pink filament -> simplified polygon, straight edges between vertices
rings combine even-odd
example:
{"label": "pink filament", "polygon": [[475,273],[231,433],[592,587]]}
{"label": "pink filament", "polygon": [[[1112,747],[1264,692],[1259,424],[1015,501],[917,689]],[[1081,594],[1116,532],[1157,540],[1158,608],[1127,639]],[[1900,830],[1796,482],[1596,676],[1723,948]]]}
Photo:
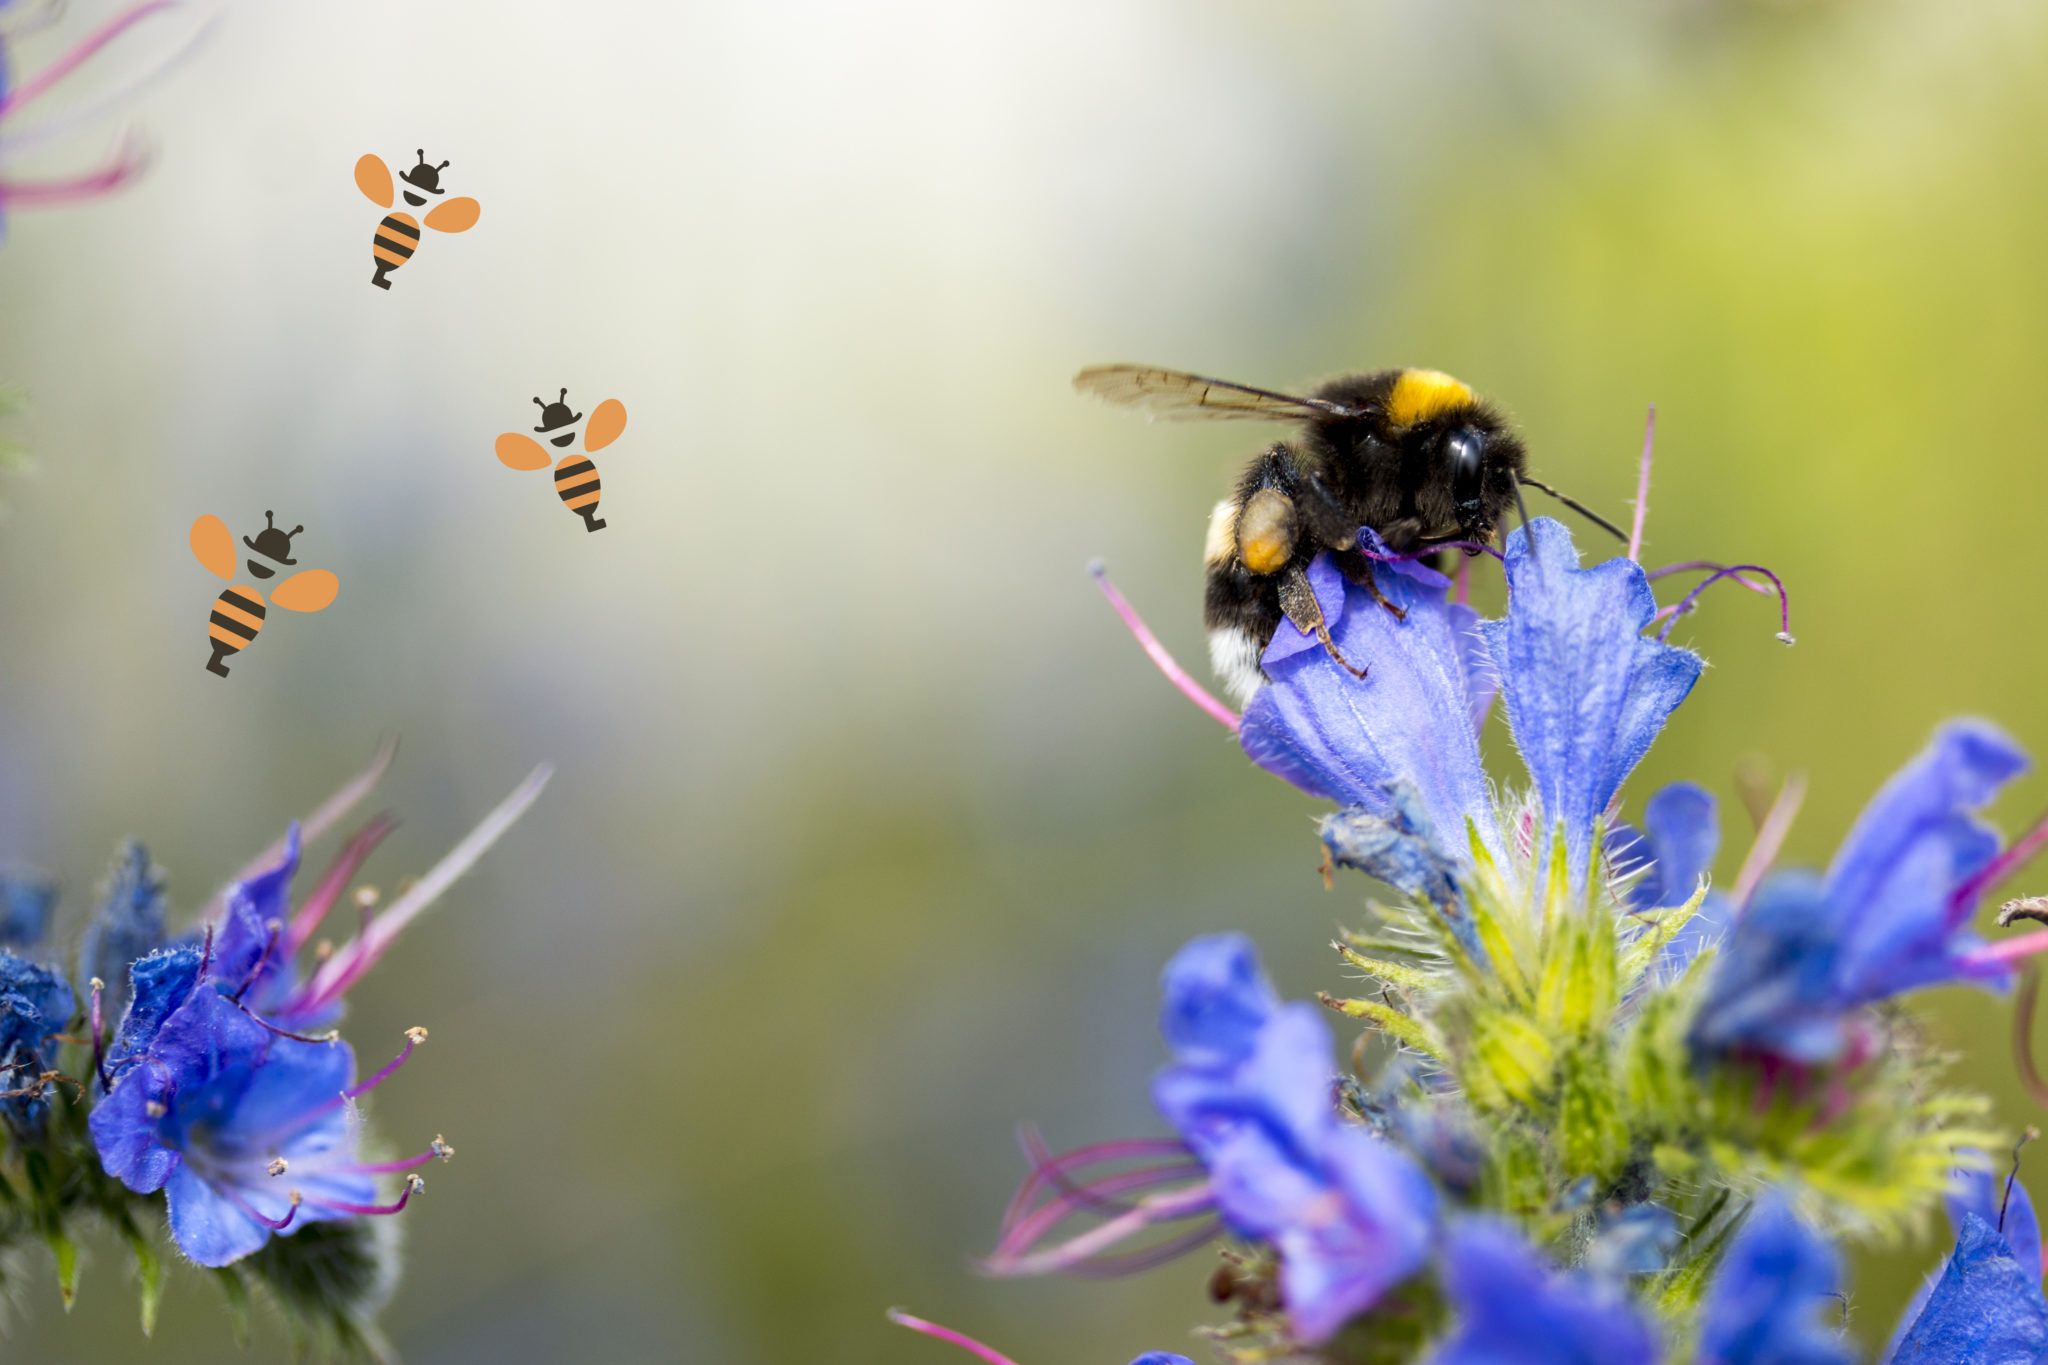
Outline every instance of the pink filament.
{"label": "pink filament", "polygon": [[898,1325],[956,1346],[990,1365],[1017,1365],[1014,1361],[991,1348],[956,1331],[925,1320],[893,1307],[886,1313],[889,1320]]}
{"label": "pink filament", "polygon": [[175,0],[147,0],[108,21],[52,64],[19,86],[0,102],[0,118],[4,118],[35,99],[76,70],[125,31],[153,14],[176,8]]}
{"label": "pink filament", "polygon": [[395,1057],[367,1080],[342,1092],[343,1098],[352,1100],[370,1092],[396,1072],[407,1062],[417,1046],[410,1034],[404,1045]]}
{"label": "pink filament", "polygon": [[0,204],[23,207],[46,206],[93,198],[112,191],[135,177],[147,166],[146,158],[133,148],[123,147],[100,169],[72,178],[54,181],[0,181]]}
{"label": "pink filament", "polygon": [[320,1207],[354,1216],[388,1216],[397,1214],[404,1209],[415,1191],[420,1187],[418,1177],[409,1178],[396,1201],[387,1205],[367,1205],[348,1202],[323,1200],[319,1201]]}
{"label": "pink filament", "polygon": [[1182,1156],[1188,1154],[1188,1149],[1177,1141],[1169,1139],[1139,1139],[1095,1144],[1051,1156],[1036,1129],[1027,1125],[1019,1131],[1019,1143],[1032,1165],[1032,1172],[1020,1186],[1004,1213],[1000,1227],[1007,1230],[1027,1211],[1033,1196],[1044,1184],[1053,1183],[1068,1190],[1067,1177],[1075,1168],[1089,1164],[1127,1159]]}
{"label": "pink filament", "polygon": [[396,822],[381,814],[350,840],[317,886],[292,914],[287,952],[287,957],[295,955],[317,930],[324,917],[373,850],[396,826]]}
{"label": "pink filament", "polygon": [[[1068,1218],[1126,1194],[1174,1183],[1200,1180],[1205,1173],[1197,1162],[1187,1162],[1141,1168],[1098,1178],[1074,1192],[1059,1194],[1007,1226],[1001,1233],[990,1260],[1010,1259],[1038,1242]],[[1119,1216],[1133,1212],[1139,1205],[1118,1201]]]}
{"label": "pink filament", "polygon": [[219,1187],[243,1212],[275,1231],[283,1231],[294,1222],[299,1206],[297,1202],[293,1202],[282,1219],[276,1219],[264,1214],[249,1201],[233,1189],[224,1185]]}
{"label": "pink filament", "polygon": [[1793,642],[1789,627],[1789,597],[1782,583],[1774,573],[1760,565],[1744,564],[1720,568],[1693,588],[1680,602],[1657,612],[1651,621],[1664,620],[1665,624],[1657,636],[1658,641],[1666,640],[1679,618],[1693,610],[1697,601],[1707,588],[1725,578],[1732,578],[1755,591],[1764,591],[1740,577],[1746,573],[1756,573],[1768,580],[1780,603],[1780,630],[1778,638],[1788,644]]}
{"label": "pink filament", "polygon": [[1775,862],[1803,801],[1806,787],[1804,775],[1794,774],[1787,778],[1760,826],[1753,844],[1740,869],[1733,890],[1733,903],[1738,913],[1745,907],[1756,888]]}
{"label": "pink filament", "polygon": [[[1146,1198],[1128,1211],[1051,1248],[1029,1255],[993,1254],[984,1265],[990,1273],[1007,1276],[1027,1276],[1073,1269],[1086,1263],[1095,1255],[1152,1226],[1206,1212],[1214,1207],[1214,1195],[1206,1181],[1200,1184]],[[1114,1177],[1097,1185],[1101,1191],[1118,1179]],[[1067,1201],[1056,1201],[1049,1209]]]}
{"label": "pink filament", "polygon": [[2022,866],[2048,841],[2048,815],[2044,815],[2031,829],[1999,854],[1980,871],[1966,880],[1952,895],[1949,908],[1951,924],[1966,916],[1984,891]]}
{"label": "pink filament", "polygon": [[2048,949],[2048,929],[2042,929],[1984,946],[1962,956],[1960,963],[1965,969],[1984,966],[1997,966],[2002,967]]}
{"label": "pink filament", "polygon": [[347,1168],[351,1173],[368,1174],[384,1174],[409,1170],[430,1163],[442,1154],[434,1147],[430,1147],[421,1153],[407,1158],[384,1162],[356,1164]]}
{"label": "pink filament", "polygon": [[1648,409],[1644,439],[1639,465],[1639,476],[1633,516],[1632,528],[1627,548],[1627,559],[1639,561],[1644,536],[1653,457],[1656,410],[1653,403]]}
{"label": "pink filament", "polygon": [[1109,579],[1103,566],[1096,564],[1089,569],[1103,594],[1155,665],[1180,692],[1218,723],[1235,732],[1241,724],[1240,717],[1205,689],[1179,664]]}

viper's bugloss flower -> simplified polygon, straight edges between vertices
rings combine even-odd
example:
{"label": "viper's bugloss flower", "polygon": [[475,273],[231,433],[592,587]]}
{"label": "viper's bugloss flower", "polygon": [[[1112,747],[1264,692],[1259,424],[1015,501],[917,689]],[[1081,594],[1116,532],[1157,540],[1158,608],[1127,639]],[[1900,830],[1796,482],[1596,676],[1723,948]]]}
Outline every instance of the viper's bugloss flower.
{"label": "viper's bugloss flower", "polygon": [[1451,1334],[1429,1359],[1432,1365],[1629,1365],[1652,1365],[1658,1358],[1656,1335],[1639,1312],[1614,1285],[1553,1267],[1512,1228],[1487,1218],[1466,1218],[1453,1223],[1446,1236],[1442,1257],[1442,1277],[1456,1323]]}
{"label": "viper's bugloss flower", "polygon": [[0,874],[0,947],[27,948],[37,946],[47,933],[50,915],[57,900],[57,889],[54,883],[42,878],[19,875]]}
{"label": "viper's bugloss flower", "polygon": [[1902,1334],[1890,1359],[1893,1365],[2033,1365],[2048,1351],[2048,1307],[2043,1306],[2039,1253],[2023,1260],[1994,1224],[1974,1212],[1964,1212],[1955,1250],[1917,1315]]}
{"label": "viper's bugloss flower", "polygon": [[[1551,518],[1538,518],[1508,537],[1505,561],[1509,595],[1505,618],[1482,623],[1471,609],[1447,598],[1449,579],[1412,563],[1391,562],[1375,572],[1399,617],[1321,557],[1309,573],[1335,640],[1347,658],[1367,661],[1368,676],[1358,679],[1312,637],[1283,623],[1263,658],[1271,682],[1251,699],[1239,733],[1252,759],[1305,790],[1348,807],[1324,833],[1334,857],[1413,890],[1416,839],[1454,869],[1468,861],[1467,826],[1498,859],[1508,847],[1480,755],[1477,733],[1496,681],[1546,830],[1562,832],[1573,884],[1583,884],[1596,822],[1700,673],[1700,657],[1642,634],[1659,610],[1643,568],[1622,557],[1580,569],[1570,532]],[[1413,836],[1394,845],[1394,856],[1361,860],[1354,849],[1361,817],[1369,829],[1393,823]],[[1387,559],[1368,531],[1367,552]]]}
{"label": "viper's bugloss flower", "polygon": [[0,1116],[14,1133],[28,1135],[39,1132],[48,1115],[49,1101],[38,1078],[55,1067],[55,1036],[69,1024],[76,1001],[62,973],[0,948]]}
{"label": "viper's bugloss flower", "polygon": [[1957,721],[1941,727],[1926,748],[1895,775],[1866,807],[1823,876],[1791,870],[1765,878],[1729,928],[1692,1033],[1696,1044],[1709,1050],[1752,1052],[1809,1064],[1836,1059],[1847,1046],[1853,1017],[1860,1008],[1918,988],[1950,981],[2001,983],[2009,970],[1967,927],[1982,890],[2011,867],[1995,830],[1975,814],[2028,765],[2024,753],[1998,729],[1981,721]]}
{"label": "viper's bugloss flower", "polygon": [[1771,1193],[1757,1202],[1724,1256],[1704,1304],[1698,1365],[1845,1365],[1855,1357],[1838,1332],[1824,1321],[1826,1311],[1840,1307],[1838,1260],[1832,1247],[1796,1216],[1783,1198]]}
{"label": "viper's bugloss flower", "polygon": [[[1628,878],[1626,900],[1631,911],[1646,912],[1685,903],[1710,874],[1720,841],[1714,797],[1691,783],[1673,783],[1659,790],[1645,803],[1641,831],[1620,827],[1608,846],[1618,873]],[[1729,919],[1729,897],[1710,888],[1691,917],[1663,948],[1658,959],[1661,971],[1668,976],[1684,970],[1708,942],[1718,940]]]}
{"label": "viper's bugloss flower", "polygon": [[356,1087],[354,1055],[346,1043],[301,1041],[266,1027],[208,983],[193,990],[156,1032],[145,1055],[126,1071],[89,1117],[89,1127],[106,1170],[139,1194],[166,1191],[171,1232],[180,1250],[201,1266],[225,1266],[259,1249],[272,1235],[308,1222],[399,1212],[419,1186],[411,1175],[394,1202],[378,1203],[375,1176],[425,1163],[440,1154],[441,1143],[411,1161],[365,1164],[358,1156],[355,1099],[396,1067]]}

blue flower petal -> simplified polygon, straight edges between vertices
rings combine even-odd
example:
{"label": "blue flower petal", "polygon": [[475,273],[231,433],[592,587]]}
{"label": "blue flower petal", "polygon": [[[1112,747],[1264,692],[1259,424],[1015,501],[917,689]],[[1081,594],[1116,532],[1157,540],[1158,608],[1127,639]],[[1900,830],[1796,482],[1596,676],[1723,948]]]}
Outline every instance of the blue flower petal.
{"label": "blue flower petal", "polygon": [[1841,1309],[1837,1295],[1839,1267],[1833,1248],[1799,1221],[1780,1197],[1770,1195],[1757,1204],[1726,1253],[1705,1300],[1698,1365],[1845,1365],[1855,1357],[1838,1332],[1826,1325],[1823,1314]]}
{"label": "blue flower petal", "polygon": [[1630,888],[1629,902],[1633,909],[1646,910],[1682,905],[1694,895],[1700,877],[1710,875],[1720,840],[1716,804],[1712,795],[1694,784],[1678,782],[1660,789],[1644,806],[1644,830],[1638,849],[1627,851],[1626,857],[1648,860],[1648,867]]}
{"label": "blue flower petal", "polygon": [[1337,663],[1316,639],[1283,622],[1263,659],[1271,681],[1254,696],[1244,715],[1239,739],[1251,759],[1310,793],[1384,816],[1396,815],[1389,786],[1405,780],[1414,791],[1422,817],[1450,860],[1464,861],[1466,820],[1478,821],[1483,837],[1497,844],[1491,795],[1480,759],[1477,728],[1490,694],[1476,637],[1477,613],[1446,598],[1448,578],[1411,562],[1375,566],[1375,578],[1387,598],[1405,610],[1405,620],[1378,605],[1365,589],[1346,580],[1326,554],[1312,564],[1309,575],[1341,653],[1369,674],[1361,680]]}
{"label": "blue flower petal", "polygon": [[[181,1166],[169,1179],[166,1190],[170,1231],[179,1249],[196,1264],[212,1268],[227,1265],[260,1249],[272,1234],[272,1229],[250,1215],[228,1194],[203,1181],[189,1166]],[[258,1192],[261,1210],[271,1218],[282,1219],[289,1206],[288,1189],[275,1189]]]}
{"label": "blue flower petal", "polygon": [[1437,1196],[1427,1178],[1407,1156],[1355,1126],[1338,1126],[1325,1152],[1328,1181],[1338,1200],[1324,1199],[1292,1220],[1274,1239],[1282,1258],[1280,1283],[1292,1333],[1305,1344],[1321,1344],[1424,1266],[1433,1240]]}
{"label": "blue flower petal", "polygon": [[134,962],[123,978],[129,983],[129,1003],[106,1054],[109,1068],[117,1071],[135,1058],[147,1052],[166,1019],[185,1002],[197,982],[203,948],[189,944],[155,952]]}
{"label": "blue flower petal", "polygon": [[1860,1004],[1958,975],[1955,958],[1975,941],[1957,933],[1973,906],[1950,907],[1957,889],[1995,857],[2001,842],[1995,830],[1972,815],[2029,765],[2023,751],[2000,731],[1984,722],[1961,721],[1941,727],[1926,748],[1893,777],[1865,809],[1828,869],[1827,890],[1848,924],[1839,969],[1846,998]]}
{"label": "blue flower petal", "polygon": [[81,978],[101,978],[106,988],[104,1009],[118,1018],[126,1003],[130,964],[166,945],[165,907],[161,879],[142,844],[132,841],[124,845],[117,857],[103,900],[85,930],[80,952]]}
{"label": "blue flower petal", "polygon": [[104,1169],[137,1193],[147,1194],[161,1189],[182,1161],[182,1153],[159,1141],[161,1115],[148,1112],[155,1107],[166,1108],[176,1089],[171,1070],[160,1063],[145,1061],[129,1069],[94,1107],[87,1122]]}
{"label": "blue flower petal", "polygon": [[1951,1260],[1890,1358],[1893,1365],[2033,1365],[2048,1348],[2048,1307],[2043,1304],[2038,1261],[2027,1267],[2014,1259],[2012,1248],[1991,1224],[1971,1213],[1967,1214]]}
{"label": "blue flower petal", "polygon": [[[0,1063],[10,1068],[0,1075],[0,1089],[11,1089],[53,1067],[57,1046],[52,1037],[68,1027],[76,1004],[69,984],[61,973],[0,948]],[[0,1099],[0,1115],[20,1132],[39,1132],[50,1105],[46,1096],[22,1095]]]}
{"label": "blue flower petal", "polygon": [[1149,1352],[1134,1359],[1129,1365],[1194,1365],[1193,1361],[1188,1357],[1174,1353],[1162,1352]]}
{"label": "blue flower petal", "polygon": [[290,917],[289,890],[301,857],[300,825],[295,821],[288,826],[281,857],[276,865],[246,880],[231,884],[224,897],[225,908],[215,934],[213,976],[239,991],[253,972],[261,968],[265,978],[289,967],[281,954],[272,951],[272,924],[283,925]]}
{"label": "blue flower petal", "polygon": [[1443,1277],[1457,1321],[1455,1330],[1430,1358],[1431,1365],[1653,1365],[1657,1358],[1656,1339],[1650,1327],[1626,1299],[1599,1281],[1554,1269],[1507,1226],[1475,1217],[1452,1225],[1441,1260]]}
{"label": "blue flower petal", "polygon": [[1793,871],[1767,879],[1723,943],[1690,1034],[1695,1045],[1710,1051],[1744,1050],[1769,1054],[1815,1064],[1838,1056],[1845,1041],[1844,1006],[1838,987],[1837,961],[1842,939],[1834,906],[1815,875]]}
{"label": "blue flower petal", "polygon": [[2009,1197],[2007,1175],[1980,1169],[1953,1171],[1947,1198],[1948,1214],[1959,1235],[1968,1217],[1974,1215],[2001,1232],[2021,1266],[2042,1264],[2042,1237],[2037,1215],[2025,1185],[2016,1179],[2011,1180]]}
{"label": "blue flower petal", "polygon": [[[1334,865],[1357,869],[1429,904],[1448,907],[1456,898],[1456,865],[1447,858],[1412,785],[1398,778],[1386,786],[1390,813],[1356,805],[1322,818],[1319,833]],[[1467,946],[1476,949],[1476,939]]]}
{"label": "blue flower petal", "polygon": [[1218,1066],[1179,1064],[1162,1069],[1152,1085],[1155,1106],[1199,1157],[1206,1159],[1242,1126],[1259,1125],[1303,1159],[1315,1154],[1333,1117],[1332,1035],[1318,1007],[1298,1002],[1281,1007],[1256,1034],[1251,1051],[1234,1064]]}
{"label": "blue flower petal", "polygon": [[1584,884],[1592,827],[1680,701],[1691,691],[1704,663],[1697,655],[1641,636],[1657,607],[1641,565],[1620,558],[1580,570],[1570,533],[1552,518],[1538,518],[1509,536],[1505,559],[1510,601],[1506,617],[1479,627],[1501,680],[1507,716],[1550,830],[1562,824],[1573,883]]}
{"label": "blue flower petal", "polygon": [[1224,1065],[1241,1059],[1252,1049],[1256,1033],[1279,1007],[1279,1000],[1262,974],[1253,943],[1241,934],[1218,934],[1198,938],[1185,945],[1168,963],[1162,974],[1161,1033],[1182,1062],[1195,1065]]}

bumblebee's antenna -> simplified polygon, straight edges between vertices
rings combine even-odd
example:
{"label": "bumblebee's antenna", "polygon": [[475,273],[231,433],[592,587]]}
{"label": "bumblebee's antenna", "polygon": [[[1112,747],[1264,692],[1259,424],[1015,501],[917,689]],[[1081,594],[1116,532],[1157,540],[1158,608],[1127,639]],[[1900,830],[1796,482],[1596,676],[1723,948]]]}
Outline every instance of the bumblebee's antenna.
{"label": "bumblebee's antenna", "polygon": [[1568,495],[1534,478],[1525,474],[1518,477],[1520,482],[1538,489],[1608,532],[1624,543],[1628,543],[1629,536],[1616,525]]}

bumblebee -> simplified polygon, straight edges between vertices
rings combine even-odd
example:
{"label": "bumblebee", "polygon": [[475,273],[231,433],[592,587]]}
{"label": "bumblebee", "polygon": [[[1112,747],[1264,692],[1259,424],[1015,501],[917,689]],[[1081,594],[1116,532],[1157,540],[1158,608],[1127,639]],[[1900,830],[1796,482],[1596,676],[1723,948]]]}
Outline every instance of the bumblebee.
{"label": "bumblebee", "polygon": [[1282,619],[1318,639],[1333,658],[1360,678],[1367,669],[1344,658],[1332,638],[1305,571],[1317,554],[1328,550],[1342,571],[1398,616],[1402,614],[1374,585],[1373,561],[1358,544],[1359,528],[1370,527],[1394,553],[1412,553],[1458,542],[1484,544],[1501,531],[1525,484],[1548,493],[1620,537],[1618,528],[1528,474],[1526,449],[1499,412],[1451,375],[1427,369],[1394,369],[1336,379],[1301,397],[1166,369],[1118,364],[1084,368],[1073,382],[1084,393],[1169,418],[1300,422],[1295,442],[1276,442],[1248,464],[1233,493],[1214,507],[1205,546],[1206,587],[1204,613],[1214,671],[1241,706],[1266,680],[1260,661]]}

